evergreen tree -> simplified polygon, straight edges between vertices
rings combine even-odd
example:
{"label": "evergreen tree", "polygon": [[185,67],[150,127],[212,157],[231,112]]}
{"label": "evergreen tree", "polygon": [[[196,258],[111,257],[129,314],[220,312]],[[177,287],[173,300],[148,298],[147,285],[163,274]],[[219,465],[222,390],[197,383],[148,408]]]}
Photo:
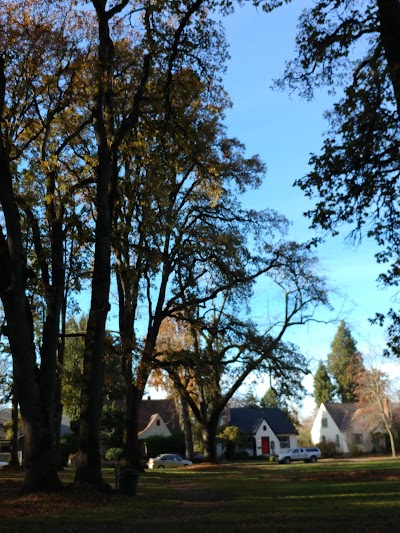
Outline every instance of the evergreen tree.
{"label": "evergreen tree", "polygon": [[319,406],[321,403],[332,402],[335,388],[334,387],[325,364],[321,361],[315,374],[314,379],[314,396],[316,405]]}
{"label": "evergreen tree", "polygon": [[246,393],[242,401],[242,406],[245,407],[257,408],[260,407],[260,401],[258,397],[253,388],[250,388]]}
{"label": "evergreen tree", "polygon": [[341,402],[353,402],[357,400],[355,393],[357,382],[356,377],[364,368],[361,354],[356,350],[356,343],[351,334],[350,330],[343,320],[340,324],[331,346],[331,352],[328,356],[328,371],[335,382],[336,393]]}
{"label": "evergreen tree", "polygon": [[270,387],[269,387],[266,392],[262,397],[260,401],[260,406],[264,408],[274,408],[281,407],[278,395],[274,388]]}

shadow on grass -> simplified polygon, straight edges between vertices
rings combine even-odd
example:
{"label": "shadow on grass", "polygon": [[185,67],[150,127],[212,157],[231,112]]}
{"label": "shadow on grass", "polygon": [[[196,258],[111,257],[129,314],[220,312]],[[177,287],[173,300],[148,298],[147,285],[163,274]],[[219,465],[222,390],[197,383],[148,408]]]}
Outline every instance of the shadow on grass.
{"label": "shadow on grass", "polygon": [[[388,460],[366,462],[322,461],[314,465],[278,465],[267,463],[249,463],[198,468],[188,468],[171,471],[147,471],[140,476],[137,497],[122,496],[116,493],[104,494],[93,491],[75,491],[71,486],[61,493],[49,495],[40,494],[18,497],[16,492],[22,477],[0,471],[0,500],[1,510],[0,531],[50,531],[177,532],[274,531],[341,531],[396,531],[400,522],[400,509],[398,503],[400,462]],[[73,481],[74,470],[68,469],[60,474],[66,486]],[[105,480],[114,486],[114,473],[111,469],[104,471]]]}

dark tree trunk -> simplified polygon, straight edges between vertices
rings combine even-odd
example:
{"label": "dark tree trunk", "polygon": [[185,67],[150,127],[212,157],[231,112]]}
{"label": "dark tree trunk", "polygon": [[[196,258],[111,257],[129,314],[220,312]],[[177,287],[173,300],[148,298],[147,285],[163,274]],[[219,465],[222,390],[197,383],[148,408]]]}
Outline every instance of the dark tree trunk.
{"label": "dark tree trunk", "polygon": [[396,101],[398,118],[400,118],[400,0],[377,0],[381,35],[382,40],[389,69],[389,73],[393,88]]}
{"label": "dark tree trunk", "polygon": [[129,431],[125,444],[126,448],[125,450],[128,464],[139,470],[143,470],[142,457],[142,452],[138,435],[140,429],[139,426],[139,415],[145,388],[151,369],[151,367],[142,360],[138,365],[135,378],[135,383],[131,382],[130,387],[131,390],[129,394],[131,400],[131,404],[127,408],[128,415],[126,420],[130,422]]}
{"label": "dark tree trunk", "polygon": [[18,401],[15,389],[13,385],[12,400],[12,431],[10,443],[10,455],[9,464],[15,466],[19,465],[18,454],[18,440],[19,428],[18,405]]}
{"label": "dark tree trunk", "polygon": [[[0,130],[0,166],[1,170],[0,187],[0,200],[7,228],[7,241],[1,231],[0,234],[0,293],[7,322],[7,330],[13,361],[13,373],[17,397],[20,405],[24,436],[25,468],[24,491],[60,489],[61,485],[57,473],[51,429],[45,426],[51,406],[41,404],[39,381],[39,371],[36,365],[32,313],[26,295],[26,285],[27,269],[19,213],[14,197],[9,156],[4,143],[3,132]],[[4,64],[0,58],[0,124],[3,115],[5,92]]]}
{"label": "dark tree trunk", "polygon": [[105,10],[105,1],[94,1],[98,19],[99,37],[99,57],[96,101],[94,113],[94,125],[97,142],[98,163],[97,168],[95,251],[91,291],[91,303],[87,327],[83,368],[83,382],[81,396],[81,410],[79,430],[79,448],[77,456],[77,466],[75,480],[77,484],[90,484],[100,487],[104,485],[101,469],[100,429],[103,398],[104,370],[104,358],[103,360],[106,320],[110,305],[109,298],[111,267],[110,263],[111,251],[111,227],[114,193],[112,176],[116,176],[109,144],[112,134],[112,87],[111,87],[114,47],[110,36],[108,24],[108,15]]}
{"label": "dark tree trunk", "polygon": [[183,424],[185,444],[185,453],[186,459],[193,461],[194,459],[193,434],[192,433],[192,424],[190,419],[188,403],[186,399],[183,395],[180,395],[180,399],[181,415]]}
{"label": "dark tree trunk", "polygon": [[127,407],[127,419],[126,417],[127,424],[125,428],[126,432],[126,437],[124,441],[124,457],[126,460],[126,467],[134,468],[139,471],[143,470],[142,459],[142,452],[139,439],[138,440],[139,424],[139,414],[144,391],[131,384],[129,393],[130,403]]}
{"label": "dark tree trunk", "polygon": [[205,421],[202,425],[202,435],[205,448],[205,460],[214,463],[218,462],[217,451],[216,447],[217,445],[217,439],[216,439],[219,417],[217,416],[212,416],[209,420]]}

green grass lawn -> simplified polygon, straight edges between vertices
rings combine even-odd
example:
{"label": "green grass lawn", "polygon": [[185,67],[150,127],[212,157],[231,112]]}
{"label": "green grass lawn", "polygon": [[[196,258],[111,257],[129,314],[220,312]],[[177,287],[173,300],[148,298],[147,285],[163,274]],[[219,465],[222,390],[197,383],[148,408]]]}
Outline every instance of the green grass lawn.
{"label": "green grass lawn", "polygon": [[[334,532],[379,531],[386,532],[400,530],[400,460],[333,461],[323,460],[315,464],[300,464],[280,465],[266,462],[229,464],[213,467],[193,467],[184,469],[147,471],[139,477],[137,497],[88,492],[78,492],[69,487],[62,494],[18,496],[15,491],[21,479],[21,474],[0,472],[0,531],[50,531],[89,531],[177,532],[288,531]],[[67,470],[60,475],[67,486],[73,479],[73,470]],[[104,470],[105,478],[113,487],[115,482],[113,470]]]}

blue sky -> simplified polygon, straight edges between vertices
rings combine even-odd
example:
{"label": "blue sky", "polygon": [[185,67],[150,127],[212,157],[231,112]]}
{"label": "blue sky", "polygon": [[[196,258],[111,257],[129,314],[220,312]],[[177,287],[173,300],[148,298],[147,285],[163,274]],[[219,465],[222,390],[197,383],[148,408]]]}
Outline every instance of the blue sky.
{"label": "blue sky", "polygon": [[[322,145],[322,134],[329,127],[323,116],[323,112],[331,107],[333,100],[327,91],[319,91],[314,101],[308,102],[294,95],[271,90],[272,80],[279,77],[283,71],[285,61],[294,56],[295,33],[298,14],[310,1],[300,0],[291,5],[285,6],[269,15],[249,5],[237,10],[235,14],[223,19],[231,56],[224,82],[225,87],[232,100],[233,108],[227,114],[226,122],[229,133],[246,144],[248,155],[258,153],[267,165],[268,172],[261,189],[246,195],[245,204],[250,207],[261,209],[270,207],[285,215],[292,221],[291,236],[300,241],[308,239],[312,234],[308,228],[309,222],[302,214],[313,204],[303,194],[301,190],[292,186],[293,182],[307,172],[310,153],[319,151]],[[385,345],[385,329],[371,325],[368,321],[377,311],[386,312],[392,304],[392,292],[377,287],[376,279],[382,269],[374,261],[374,254],[377,250],[373,242],[365,241],[356,247],[345,243],[346,232],[344,228],[338,237],[328,239],[318,252],[322,273],[328,278],[330,287],[334,290],[330,299],[335,311],[321,313],[321,319],[330,320],[341,318],[347,322],[360,350],[368,360],[372,358],[376,365],[376,359]],[[314,371],[320,359],[326,360],[338,323],[331,324],[312,324],[294,329],[289,340],[296,342],[311,361]],[[391,373],[398,372],[399,362],[386,360],[379,362],[383,368]],[[305,409],[312,408],[312,400],[305,403]],[[307,378],[307,386],[312,388],[312,378]],[[259,388],[261,393],[267,386],[262,384]],[[262,314],[261,308],[254,311]]]}

